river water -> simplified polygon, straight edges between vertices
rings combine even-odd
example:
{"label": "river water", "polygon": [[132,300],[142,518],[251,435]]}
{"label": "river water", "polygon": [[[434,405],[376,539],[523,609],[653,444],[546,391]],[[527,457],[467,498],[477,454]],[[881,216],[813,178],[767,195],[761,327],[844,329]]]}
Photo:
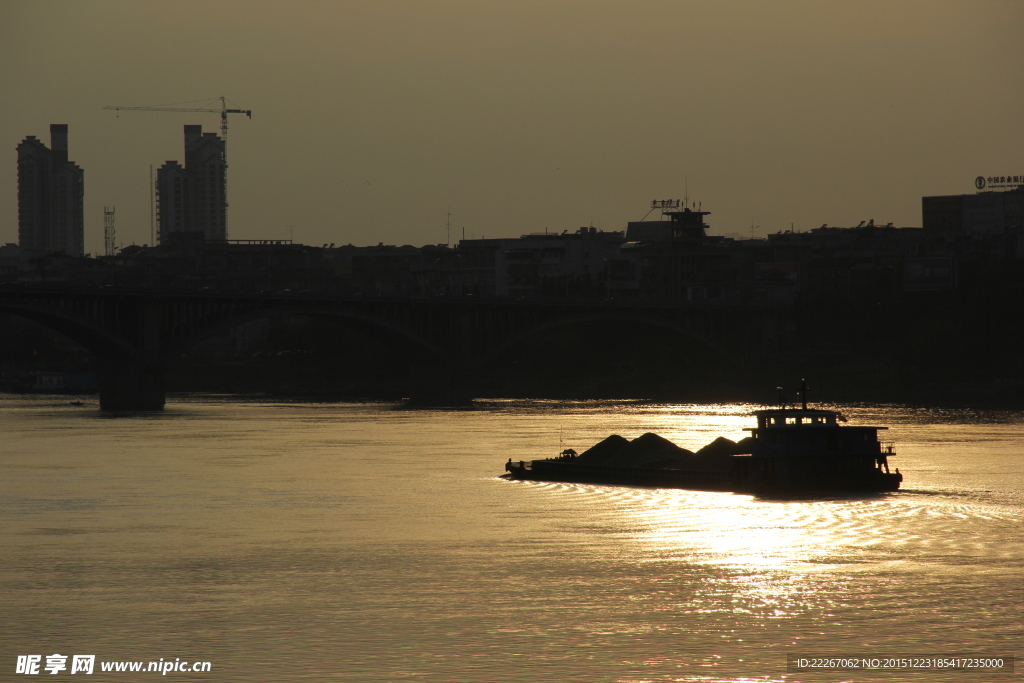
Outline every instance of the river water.
{"label": "river water", "polygon": [[[841,406],[851,423],[890,426],[883,439],[895,441],[906,490],[874,496],[773,500],[723,493],[508,481],[500,477],[505,460],[550,457],[562,447],[584,449],[614,432],[632,438],[651,430],[692,451],[719,435],[740,439],[755,406],[491,401],[467,410],[410,410],[391,405],[270,403],[178,396],[162,414],[110,417],[61,397],[0,397],[0,680],[27,680],[15,674],[17,655],[94,654],[97,661],[210,661],[210,673],[169,672],[167,679],[217,681],[401,681],[446,682],[618,681],[1011,680],[1012,674],[973,671],[787,672],[787,657],[1012,656],[1020,645],[1024,547],[1024,413],[947,411],[899,406]],[[159,673],[100,673],[98,662],[92,680],[153,680]]]}

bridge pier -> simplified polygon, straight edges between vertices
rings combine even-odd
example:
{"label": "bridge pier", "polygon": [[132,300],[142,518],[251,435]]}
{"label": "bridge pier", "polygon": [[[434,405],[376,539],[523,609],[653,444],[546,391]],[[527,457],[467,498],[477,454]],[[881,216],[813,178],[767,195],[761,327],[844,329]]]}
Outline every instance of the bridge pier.
{"label": "bridge pier", "polygon": [[161,366],[137,364],[128,365],[109,363],[100,371],[99,378],[100,408],[105,411],[156,411],[163,410],[166,400],[163,369]]}

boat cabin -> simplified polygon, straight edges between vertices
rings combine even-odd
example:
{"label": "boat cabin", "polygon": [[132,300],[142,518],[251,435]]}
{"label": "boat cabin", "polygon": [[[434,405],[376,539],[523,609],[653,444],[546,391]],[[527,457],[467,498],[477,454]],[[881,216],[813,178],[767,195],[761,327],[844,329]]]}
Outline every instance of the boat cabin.
{"label": "boat cabin", "polygon": [[834,411],[807,409],[770,409],[755,412],[758,427],[749,429],[753,438],[752,453],[754,457],[835,457],[876,456],[882,452],[877,433],[887,427],[839,425],[845,420],[840,413]]}
{"label": "boat cabin", "polygon": [[754,412],[757,426],[749,429],[752,437],[749,456],[737,458],[737,474],[739,479],[753,485],[786,488],[840,487],[879,490],[895,490],[903,476],[889,473],[888,457],[895,455],[893,446],[880,444],[877,433],[887,427],[845,425],[846,419],[838,411],[809,409],[805,399],[802,407],[765,409]]}

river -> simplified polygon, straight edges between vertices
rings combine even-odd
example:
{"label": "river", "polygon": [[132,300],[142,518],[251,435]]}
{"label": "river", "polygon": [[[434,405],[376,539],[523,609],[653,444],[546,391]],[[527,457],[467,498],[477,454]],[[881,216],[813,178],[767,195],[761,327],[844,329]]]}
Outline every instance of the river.
{"label": "river", "polygon": [[885,425],[883,440],[895,441],[905,489],[892,494],[779,501],[726,493],[508,481],[500,477],[505,460],[549,457],[565,446],[581,451],[614,432],[632,439],[650,430],[694,451],[718,436],[740,439],[751,424],[750,405],[671,405],[622,402],[482,401],[467,410],[412,410],[390,405],[263,402],[174,396],[163,413],[113,417],[64,397],[0,395],[0,680],[27,680],[15,673],[18,655],[96,655],[95,681],[153,680],[157,673],[100,672],[101,661],[210,662],[210,673],[169,672],[167,680],[246,681],[598,682],[883,680],[972,681],[1010,680],[1010,674],[963,670],[787,672],[787,657],[1009,656],[1021,643],[1024,489],[1024,413],[841,405],[851,424]]}

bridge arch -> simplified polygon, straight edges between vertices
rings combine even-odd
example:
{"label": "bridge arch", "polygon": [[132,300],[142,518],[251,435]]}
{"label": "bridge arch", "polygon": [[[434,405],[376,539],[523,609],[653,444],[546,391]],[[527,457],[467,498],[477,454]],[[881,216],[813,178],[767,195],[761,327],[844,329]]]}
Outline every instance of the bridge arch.
{"label": "bridge arch", "polygon": [[659,328],[677,333],[699,344],[728,362],[736,362],[736,358],[720,344],[705,334],[695,331],[692,327],[676,321],[647,316],[629,311],[611,310],[607,311],[594,311],[546,320],[508,337],[498,344],[484,351],[473,359],[471,370],[479,370],[489,365],[506,352],[537,336],[559,329],[581,324],[615,322]]}
{"label": "bridge arch", "polygon": [[410,365],[411,390],[440,401],[472,395],[480,370],[510,350],[548,332],[577,325],[614,323],[618,334],[627,335],[639,326],[664,330],[689,340],[723,362],[735,361],[728,340],[743,342],[750,337],[751,317],[735,307],[685,307],[586,301],[517,301],[470,298],[361,298],[325,295],[295,296],[207,293],[84,291],[20,288],[9,292],[0,286],[0,311],[38,322],[78,342],[104,362],[100,379],[101,407],[114,410],[159,409],[164,405],[163,366],[184,350],[244,322],[280,313],[345,323],[363,331],[389,337],[424,353]]}
{"label": "bridge arch", "polygon": [[168,360],[190,348],[223,334],[235,327],[253,321],[270,317],[276,314],[296,316],[304,316],[316,319],[354,322],[360,324],[364,330],[382,330],[394,335],[421,349],[440,362],[449,362],[449,353],[409,327],[394,322],[382,316],[352,310],[321,306],[272,306],[248,311],[220,319],[197,330],[192,334],[172,342],[164,351],[164,358]]}
{"label": "bridge arch", "polygon": [[118,411],[135,410],[162,410],[165,402],[163,369],[158,360],[147,356],[147,349],[136,345],[89,319],[57,307],[12,301],[1,301],[0,311],[38,323],[63,335],[78,343],[95,356],[99,363],[98,373],[101,409]]}
{"label": "bridge arch", "polygon": [[65,336],[79,344],[100,360],[112,360],[118,358],[137,358],[138,350],[124,340],[90,321],[58,309],[21,304],[16,302],[0,302],[0,312],[20,317],[42,325]]}

